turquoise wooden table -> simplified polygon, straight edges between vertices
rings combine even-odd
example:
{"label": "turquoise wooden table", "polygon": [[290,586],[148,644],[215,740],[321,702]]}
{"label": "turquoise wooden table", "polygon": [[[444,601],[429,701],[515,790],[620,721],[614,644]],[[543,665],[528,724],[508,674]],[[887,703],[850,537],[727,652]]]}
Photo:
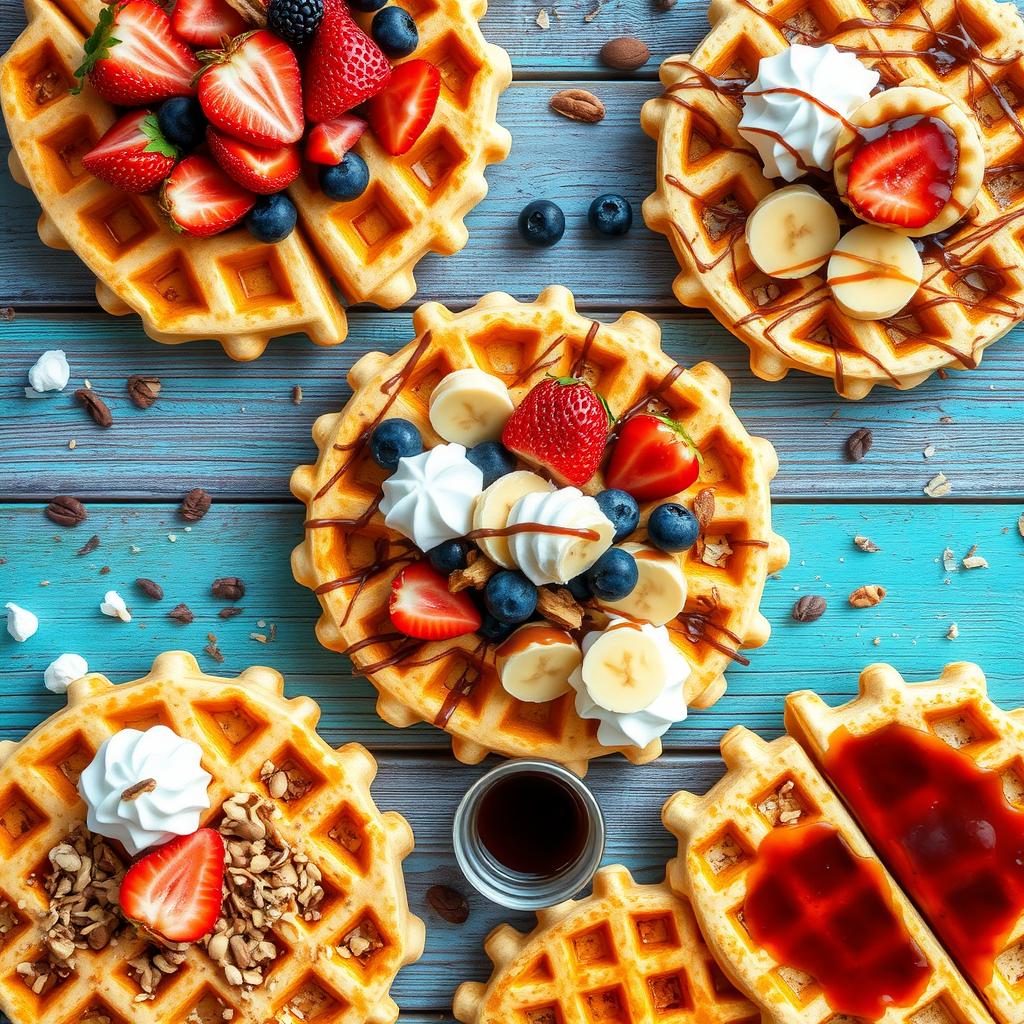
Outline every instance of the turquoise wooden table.
{"label": "turquoise wooden table", "polygon": [[[705,4],[683,0],[668,13],[643,0],[566,0],[542,31],[533,0],[499,0],[483,24],[488,37],[510,51],[517,76],[498,112],[515,139],[510,160],[490,170],[491,193],[469,218],[470,244],[455,258],[428,257],[419,267],[420,298],[463,307],[493,288],[529,299],[550,282],[571,287],[581,307],[600,319],[638,308],[661,320],[669,353],[685,365],[710,358],[734,380],[734,407],[750,430],[776,444],[782,465],[773,490],[775,527],[792,545],[791,565],[768,582],[762,609],[775,631],[768,646],[731,672],[729,693],[710,711],[696,713],[669,734],[665,758],[641,769],[618,760],[595,763],[590,778],[609,818],[608,862],[623,861],[647,881],[659,878],[672,847],[657,817],[662,799],[681,786],[703,791],[718,775],[717,740],[735,722],[777,736],[784,694],[808,686],[834,701],[853,694],[859,669],[874,660],[889,660],[911,679],[932,678],[947,660],[978,660],[986,670],[996,699],[1007,708],[1023,702],[1024,544],[1017,521],[1024,512],[1024,333],[1016,331],[990,349],[980,370],[933,379],[907,394],[879,388],[867,402],[843,402],[823,380],[797,375],[772,386],[750,376],[745,349],[706,315],[681,310],[671,295],[674,261],[665,240],[638,224],[624,242],[600,242],[585,228],[586,207],[600,191],[621,191],[638,207],[653,184],[654,148],[638,127],[640,105],[657,92],[656,70],[663,57],[690,49],[705,32]],[[166,348],[147,340],[134,319],[113,319],[97,310],[90,278],[72,256],[43,248],[35,235],[35,200],[0,175],[0,305],[14,308],[14,321],[0,324],[3,352],[0,392],[0,602],[15,601],[40,615],[40,632],[24,645],[0,637],[0,737],[18,738],[60,704],[42,685],[42,669],[61,651],[74,650],[115,681],[136,678],[166,648],[188,648],[208,670],[232,674],[253,663],[271,664],[287,676],[289,693],[312,695],[323,706],[322,734],[334,744],[358,739],[381,761],[376,799],[408,816],[418,840],[406,872],[412,905],[429,926],[426,954],[400,976],[394,990],[405,1020],[446,1019],[456,984],[489,975],[481,939],[501,919],[526,924],[471,896],[471,917],[462,927],[445,924],[425,904],[425,890],[440,881],[462,888],[448,838],[454,806],[481,770],[454,763],[444,734],[426,726],[397,732],[375,717],[373,688],[314,640],[317,601],[291,580],[287,557],[301,535],[302,510],[287,494],[289,472],[316,454],[308,433],[314,418],[345,403],[347,369],[367,350],[393,350],[412,336],[409,311],[356,310],[345,345],[321,351],[299,337],[274,343],[256,364],[232,364],[213,343]],[[529,251],[516,236],[515,217],[527,200],[554,198],[568,215],[567,238],[551,251]],[[47,347],[67,350],[73,379],[65,394],[46,400],[25,399],[26,370]],[[651,44],[652,61],[628,80],[603,69],[595,56],[604,40],[630,31]],[[554,90],[584,85],[603,99],[609,116],[597,127],[557,119],[547,108]],[[88,504],[89,520],[74,530],[59,529],[42,514],[46,503],[57,494],[74,494]],[[224,621],[208,584],[224,574],[245,579],[244,614]],[[115,424],[107,431],[94,425],[70,396],[86,377],[111,406]],[[125,396],[125,378],[138,373],[159,376],[164,390],[149,411],[136,410]],[[188,531],[176,511],[184,492],[202,486],[214,496],[212,512]],[[826,596],[829,611],[817,623],[798,624],[789,617],[794,601],[805,593]],[[135,620],[127,625],[99,614],[98,603],[111,587],[131,601]],[[863,463],[846,462],[843,441],[861,425],[873,429],[875,445]],[[849,608],[847,594],[869,582],[888,588],[888,598],[872,610]],[[975,544],[990,568],[943,570],[944,548],[962,558]],[[25,22],[15,0],[2,0],[4,49]],[[149,603],[133,587],[140,575],[162,584],[165,601]],[[947,498],[928,498],[922,488],[940,470],[952,481]],[[166,618],[175,603],[188,603],[196,620],[185,627]],[[203,650],[211,631],[225,660],[219,667]],[[868,536],[882,550],[867,554],[853,544],[855,535]],[[93,533],[101,539],[95,552],[75,554]]]}

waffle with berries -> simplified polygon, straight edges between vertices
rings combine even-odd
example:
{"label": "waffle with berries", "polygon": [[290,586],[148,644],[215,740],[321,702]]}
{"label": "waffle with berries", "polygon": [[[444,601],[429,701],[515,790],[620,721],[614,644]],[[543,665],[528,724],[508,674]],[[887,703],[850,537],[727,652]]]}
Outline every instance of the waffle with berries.
{"label": "waffle with berries", "polygon": [[[1024,119],[1024,24],[1013,5],[992,0],[924,0],[918,3],[805,0],[779,4],[766,0],[712,0],[709,13],[712,31],[692,53],[667,59],[661,67],[662,95],[646,104],[641,117],[645,131],[657,140],[657,186],[643,206],[648,226],[667,236],[681,268],[673,289],[683,305],[707,308],[750,349],[751,369],[765,380],[779,380],[794,368],[833,379],[840,395],[861,399],[877,384],[909,389],[942,369],[975,369],[986,349],[1024,318],[1024,277],[1019,258],[1024,211]],[[743,87],[757,75],[760,60],[796,44],[819,46],[828,42],[857,56],[863,65],[879,71],[883,88],[912,84],[943,96],[974,124],[984,152],[984,181],[972,205],[958,208],[959,223],[920,242],[924,278],[901,311],[874,319],[855,319],[835,301],[822,271],[794,280],[768,276],[753,262],[744,229],[752,209],[781,183],[767,178],[754,147],[739,134]],[[831,173],[803,176],[799,181],[836,195]],[[836,198],[835,206],[849,222],[850,214]]]}
{"label": "waffle with berries", "polygon": [[[309,698],[283,699],[283,677],[268,668],[250,668],[233,680],[205,676],[191,655],[177,652],[160,655],[145,678],[118,686],[93,673],[71,684],[67,706],[22,739],[0,747],[0,846],[3,850],[0,959],[0,1007],[13,1024],[59,1021],[180,1024],[230,1020],[240,1024],[321,1020],[357,1024],[396,1021],[400,1009],[388,994],[398,969],[420,957],[424,942],[423,924],[408,911],[401,863],[414,847],[411,830],[401,815],[379,812],[368,791],[377,766],[367,751],[354,743],[333,751],[314,731],[320,711]],[[121,729],[145,730],[159,723],[202,746],[202,765],[212,776],[209,810],[202,825],[221,830],[240,885],[266,867],[247,857],[240,841],[250,808],[261,809],[252,821],[266,838],[263,862],[288,863],[292,876],[290,904],[277,907],[272,927],[253,913],[246,919],[261,926],[259,947],[242,932],[231,938],[178,946],[157,945],[116,915],[116,890],[129,859],[120,845],[85,832],[85,809],[75,785],[102,742]],[[265,893],[264,916],[270,919],[276,890],[259,883]],[[234,897],[228,894],[221,914],[231,916]],[[66,929],[47,927],[70,916]],[[102,899],[112,891],[114,913]]]}
{"label": "waffle with berries", "polygon": [[[372,460],[368,445],[372,430],[384,419],[403,418],[418,427],[428,452],[440,442],[427,413],[436,384],[453,371],[475,369],[491,375],[516,407],[541,383],[553,376],[586,379],[624,421],[633,410],[659,412],[678,420],[703,456],[698,478],[675,499],[689,508],[700,494],[706,520],[698,542],[674,557],[689,584],[684,610],[669,626],[671,642],[690,667],[684,703],[700,709],[711,705],[725,692],[725,670],[737,660],[746,662],[740,648],[763,645],[771,629],[758,608],[766,576],[786,564],[789,547],[771,530],[769,486],[778,465],[772,445],[747,433],[729,405],[729,384],[722,372],[708,362],[683,370],[661,351],[658,325],[643,316],[629,312],[613,324],[598,323],[576,311],[569,291],[553,286],[529,304],[495,292],[465,312],[454,313],[437,304],[424,305],[414,315],[416,338],[395,355],[369,354],[348,375],[354,394],[341,412],[320,417],[312,433],[320,454],[317,464],[298,467],[290,483],[294,494],[307,505],[306,535],[291,559],[296,579],[318,595],[323,611],[316,633],[324,646],[350,655],[356,672],[367,675],[379,692],[378,714],[398,728],[425,720],[449,731],[457,758],[475,764],[492,751],[508,756],[541,756],[584,771],[590,759],[619,749],[633,762],[643,763],[660,755],[662,742],[611,747],[598,743],[596,722],[578,716],[571,692],[542,702],[519,701],[504,688],[495,667],[495,645],[472,633],[441,642],[417,643],[400,634],[388,616],[393,580],[421,555],[408,540],[385,526],[379,507],[388,473]],[[567,606],[542,607],[537,617],[573,629],[601,617],[597,607],[579,607],[564,588],[554,588]],[[600,469],[582,489],[596,495],[604,486]],[[640,503],[640,538],[655,502]],[[473,585],[474,566],[487,567],[474,553],[467,581]],[[682,700],[672,719],[683,718]]]}
{"label": "waffle with berries", "polygon": [[624,866],[608,866],[595,875],[593,895],[576,902],[570,901],[539,913],[536,929],[526,935],[505,924],[489,934],[484,947],[495,968],[488,983],[465,983],[455,992],[454,1015],[463,1024],[497,1024],[520,1019],[536,1024],[581,1020],[624,1020],[644,1024],[668,1018],[681,1024],[754,1024],[761,1019],[757,1010],[732,987],[715,963],[701,937],[687,901],[674,895],[667,884],[638,885]]}

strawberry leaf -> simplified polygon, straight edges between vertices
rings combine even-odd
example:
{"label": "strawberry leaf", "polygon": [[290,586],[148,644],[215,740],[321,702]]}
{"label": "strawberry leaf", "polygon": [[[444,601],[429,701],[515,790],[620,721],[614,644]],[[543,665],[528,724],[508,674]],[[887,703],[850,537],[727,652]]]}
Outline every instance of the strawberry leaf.
{"label": "strawberry leaf", "polygon": [[108,57],[111,48],[122,41],[113,35],[116,15],[126,5],[112,3],[102,9],[92,35],[85,41],[83,62],[75,72],[75,76],[80,80],[78,84],[72,91],[73,95],[80,93],[84,85],[84,80],[93,69],[98,61]]}
{"label": "strawberry leaf", "polygon": [[160,129],[158,120],[156,115],[151,114],[142,121],[140,128],[143,134],[149,141],[143,152],[154,152],[177,160],[179,153],[177,148],[165,138]]}
{"label": "strawberry leaf", "polygon": [[703,456],[698,447],[681,424],[667,416],[659,415],[654,415],[655,418],[670,428],[681,437],[694,453],[699,465],[703,466]]}

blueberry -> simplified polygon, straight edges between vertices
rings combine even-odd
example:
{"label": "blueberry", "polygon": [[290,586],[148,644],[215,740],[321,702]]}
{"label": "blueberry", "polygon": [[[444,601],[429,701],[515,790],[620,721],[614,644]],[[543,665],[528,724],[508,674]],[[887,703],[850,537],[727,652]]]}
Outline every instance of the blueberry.
{"label": "blueberry", "polygon": [[295,205],[285,193],[278,193],[259,197],[256,203],[246,217],[245,224],[250,233],[258,240],[265,243],[278,243],[289,235],[296,225],[297,213]]}
{"label": "blueberry", "polygon": [[294,48],[299,49],[312,39],[323,18],[324,12],[324,0],[271,0],[267,9],[267,26]]}
{"label": "blueberry", "polygon": [[577,602],[584,603],[590,599],[593,595],[585,573],[570,580],[566,585],[570,592]]}
{"label": "blueberry", "polygon": [[638,583],[639,573],[635,558],[629,553],[619,548],[609,548],[586,573],[587,581],[594,595],[600,599],[608,601],[616,601],[627,597],[634,589]]}
{"label": "blueberry", "polygon": [[519,571],[501,571],[490,578],[485,587],[484,596],[486,608],[495,618],[504,623],[517,624],[524,622],[532,616],[536,610],[538,594],[537,587]]}
{"label": "blueberry", "polygon": [[204,140],[207,123],[198,99],[191,97],[174,97],[163,102],[158,109],[157,116],[159,127],[166,140],[185,150],[192,150]]}
{"label": "blueberry", "polygon": [[536,247],[549,247],[554,245],[563,237],[565,229],[565,218],[561,209],[554,203],[548,200],[535,200],[524,207],[519,216],[518,225],[520,234],[526,243]]}
{"label": "blueberry", "polygon": [[349,6],[355,10],[368,13],[376,11],[383,7],[387,2],[387,0],[349,0]]}
{"label": "blueberry", "polygon": [[514,623],[506,623],[499,620],[484,608],[481,612],[481,624],[476,633],[483,639],[496,644],[505,640],[518,626]]}
{"label": "blueberry", "polygon": [[329,198],[339,201],[345,201],[357,198],[366,190],[370,180],[369,170],[364,160],[356,152],[349,151],[343,158],[339,164],[322,166],[319,171],[319,180],[321,189]]}
{"label": "blueberry", "polygon": [[468,544],[458,540],[449,540],[430,550],[427,555],[431,565],[442,575],[448,576],[457,571],[466,567],[467,563]]}
{"label": "blueberry", "polygon": [[479,468],[483,475],[483,487],[488,487],[498,479],[514,471],[516,466],[516,459],[502,443],[497,441],[485,441],[469,449],[466,456],[468,461]]}
{"label": "blueberry", "polygon": [[655,508],[649,518],[647,526],[649,542],[665,552],[678,552],[688,549],[696,542],[699,532],[699,525],[693,513],[685,507],[676,503],[664,503]]}
{"label": "blueberry", "polygon": [[415,21],[407,11],[397,6],[388,6],[381,10],[374,16],[371,26],[371,35],[382,51],[390,58],[402,58],[414,52],[419,44],[418,30]]}
{"label": "blueberry", "polygon": [[403,418],[384,419],[373,431],[370,438],[370,451],[375,462],[382,468],[392,471],[397,469],[400,458],[418,455],[424,451],[421,435],[416,426]]}
{"label": "blueberry", "polygon": [[588,215],[589,223],[598,233],[610,237],[622,236],[630,230],[633,220],[632,206],[622,195],[608,193],[597,197],[590,206]]}
{"label": "blueberry", "polygon": [[610,489],[601,492],[596,496],[596,500],[602,512],[611,522],[615,530],[613,541],[617,543],[628,537],[638,526],[640,513],[638,504],[632,496],[624,491],[617,489]]}

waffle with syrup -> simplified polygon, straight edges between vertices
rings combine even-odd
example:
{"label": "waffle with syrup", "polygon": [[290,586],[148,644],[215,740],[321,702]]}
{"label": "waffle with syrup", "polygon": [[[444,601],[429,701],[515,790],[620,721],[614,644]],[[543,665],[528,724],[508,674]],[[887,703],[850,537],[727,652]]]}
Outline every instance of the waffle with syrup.
{"label": "waffle with syrup", "polygon": [[[992,1024],[988,1014],[907,899],[883,869],[854,821],[796,741],[786,736],[769,743],[742,727],[733,727],[720,743],[727,774],[703,797],[680,791],[665,804],[662,821],[679,840],[679,856],[669,864],[668,878],[673,890],[689,899],[708,947],[726,974],[761,1010],[765,1024],[850,1024],[872,1019],[892,1024]],[[751,935],[748,898],[753,888],[769,895],[779,930],[795,948],[827,951],[839,976],[859,969],[868,974],[883,968],[890,948],[875,930],[881,916],[889,917],[923,957],[920,988],[907,1006],[890,1005],[877,1016],[863,1016],[830,1006],[822,986],[812,974],[781,961]],[[815,837],[814,845],[801,849],[757,870],[768,844],[795,837],[803,830]],[[820,851],[832,879],[813,879]],[[857,876],[847,869],[860,863]],[[865,885],[864,872],[874,881]]]}
{"label": "waffle with syrup", "polygon": [[[0,1008],[13,1024],[80,1022],[87,1024],[242,1024],[317,1022],[323,1024],[389,1024],[400,1012],[388,992],[399,969],[420,957],[424,939],[423,924],[408,911],[401,863],[414,847],[411,830],[401,815],[379,812],[368,791],[377,766],[365,748],[353,743],[333,751],[314,731],[320,711],[310,698],[283,699],[283,677],[269,668],[250,668],[233,680],[205,676],[191,655],[175,651],[159,656],[145,678],[118,686],[93,673],[71,684],[67,705],[21,741],[0,745],[0,884],[3,928],[0,937]],[[159,722],[203,747],[203,765],[213,776],[206,824],[217,827],[223,802],[239,792],[255,793],[277,807],[271,826],[293,849],[303,851],[323,875],[319,920],[281,919],[269,935],[278,951],[263,984],[250,990],[233,987],[200,944],[189,946],[177,971],[162,978],[151,998],[141,990],[131,963],[146,952],[148,942],[133,929],[126,929],[101,949],[77,948],[70,974],[37,994],[23,972],[44,957],[42,923],[49,906],[41,879],[51,871],[48,853],[84,823],[85,809],[76,791],[77,778],[104,740],[121,728],[145,729]],[[269,760],[288,776],[288,790],[275,798],[261,777]],[[349,935],[371,931],[375,939],[358,957],[354,947],[341,951]]]}
{"label": "waffle with syrup", "polygon": [[[679,420],[704,456],[699,479],[680,499],[689,504],[702,488],[714,491],[714,514],[703,535],[723,545],[721,564],[711,565],[702,542],[680,557],[690,592],[682,617],[673,624],[673,638],[692,668],[685,692],[689,707],[708,708],[726,691],[724,672],[743,647],[761,646],[771,630],[758,608],[766,577],[788,562],[788,546],[771,529],[769,486],[778,464],[770,442],[749,436],[729,405],[730,384],[720,370],[706,362],[684,371],[661,351],[659,326],[641,314],[627,313],[613,324],[599,324],[577,312],[568,290],[551,286],[534,303],[519,303],[503,293],[490,294],[466,312],[454,313],[437,304],[424,305],[414,314],[415,340],[394,355],[367,354],[348,375],[354,394],[342,411],[318,419],[312,433],[320,454],[317,464],[296,468],[291,491],[307,505],[306,537],[291,557],[295,578],[317,594],[323,610],[316,632],[323,646],[351,655],[356,671],[367,675],[379,692],[378,714],[399,728],[426,720],[449,730],[457,759],[476,764],[490,752],[513,756],[540,756],[586,771],[588,760],[613,751],[597,743],[596,723],[578,718],[571,694],[538,705],[517,701],[503,689],[494,666],[493,651],[473,635],[427,645],[405,644],[388,621],[388,602],[393,578],[414,555],[406,541],[386,528],[377,510],[386,473],[373,463],[365,444],[374,425],[385,417],[403,416],[418,426],[428,448],[439,442],[428,420],[428,402],[434,386],[452,370],[476,367],[505,381],[515,403],[547,373],[584,375],[617,412],[650,405]],[[661,742],[622,751],[634,762],[645,763],[661,754]],[[593,494],[602,489],[600,473],[584,488]]]}
{"label": "waffle with syrup", "polygon": [[458,988],[454,1002],[454,1017],[463,1024],[505,1024],[513,1020],[534,1024],[588,1021],[629,1021],[633,1024],[650,1024],[667,1019],[680,1024],[758,1024],[761,1015],[725,979],[702,939],[687,901],[674,895],[666,883],[639,886],[622,866],[607,866],[596,873],[593,895],[576,902],[570,901],[537,914],[537,927],[526,935],[505,924],[491,933],[484,945],[495,970],[487,984],[468,982]]}
{"label": "waffle with syrup", "polygon": [[[985,349],[1024,318],[1024,269],[1019,258],[1024,218],[1024,25],[1013,4],[983,0],[712,0],[709,13],[712,31],[692,54],[669,58],[661,67],[664,94],[644,105],[642,126],[658,143],[656,191],[643,204],[647,225],[668,237],[681,268],[673,289],[683,305],[707,308],[750,349],[751,369],[763,379],[779,380],[794,368],[834,379],[839,394],[860,399],[878,384],[910,389],[938,370],[976,368]],[[758,61],[793,43],[815,45],[828,42],[853,48],[889,87],[912,80],[952,99],[974,119],[985,149],[986,180],[974,205],[960,224],[923,249],[925,281],[901,313],[876,322],[853,320],[836,305],[820,273],[795,281],[770,279],[753,264],[743,232],[747,214],[773,189],[753,148],[738,135],[741,88],[756,75]]]}
{"label": "waffle with syrup", "polygon": [[453,254],[469,240],[463,219],[486,193],[485,167],[508,156],[510,134],[496,123],[497,98],[512,80],[507,53],[484,41],[478,23],[486,9],[486,0],[431,0],[413,7],[420,39],[416,54],[438,66],[443,84],[435,116],[425,133],[405,156],[390,158],[368,132],[355,147],[369,165],[371,184],[361,197],[348,203],[334,203],[302,177],[289,189],[299,211],[299,228],[277,245],[261,244],[240,227],[208,239],[191,238],[173,230],[158,209],[156,197],[124,194],[87,173],[81,159],[116,119],[116,111],[87,84],[78,96],[71,93],[82,50],[103,5],[97,0],[26,0],[27,26],[0,63],[0,94],[11,145],[11,176],[34,192],[42,208],[38,231],[46,246],[74,250],[96,278],[99,305],[114,315],[137,313],[151,338],[169,344],[211,338],[220,342],[229,356],[242,361],[257,358],[272,338],[303,331],[318,345],[337,345],[347,334],[346,316],[331,279],[349,303],[370,302],[390,308],[408,301],[415,293],[414,267],[427,252]]}

